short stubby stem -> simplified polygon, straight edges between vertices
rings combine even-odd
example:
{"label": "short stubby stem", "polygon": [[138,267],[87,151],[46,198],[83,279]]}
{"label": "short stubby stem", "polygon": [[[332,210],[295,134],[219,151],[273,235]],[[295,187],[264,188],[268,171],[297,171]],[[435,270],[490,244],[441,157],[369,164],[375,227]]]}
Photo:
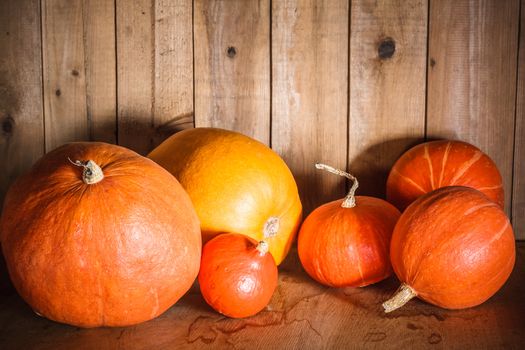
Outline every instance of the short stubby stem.
{"label": "short stubby stem", "polygon": [[393,297],[383,303],[382,305],[386,314],[397,309],[405,305],[408,301],[417,296],[417,294],[408,284],[402,283],[396,292]]}
{"label": "short stubby stem", "polygon": [[268,218],[268,220],[264,223],[263,230],[263,237],[265,238],[269,238],[274,236],[278,233],[280,225],[280,219],[277,217],[273,216]]}
{"label": "short stubby stem", "polygon": [[90,160],[83,162],[79,160],[73,161],[68,158],[73,165],[78,166],[83,168],[82,179],[84,183],[89,184],[94,184],[100,182],[104,177],[103,172],[99,165],[94,162],[95,161]]}
{"label": "short stubby stem", "polygon": [[263,240],[264,241],[260,241],[256,247],[257,250],[259,251],[260,255],[265,255],[269,250],[269,246],[267,242]]}

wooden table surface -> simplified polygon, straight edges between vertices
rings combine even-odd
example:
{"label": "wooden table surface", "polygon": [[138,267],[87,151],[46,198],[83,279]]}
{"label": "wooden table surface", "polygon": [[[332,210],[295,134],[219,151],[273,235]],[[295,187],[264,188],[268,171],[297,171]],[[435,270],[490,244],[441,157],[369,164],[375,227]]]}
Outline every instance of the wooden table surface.
{"label": "wooden table surface", "polygon": [[2,271],[0,294],[0,349],[170,349],[193,348],[275,349],[364,348],[398,348],[467,349],[525,348],[525,242],[517,243],[517,262],[512,275],[504,287],[486,303],[475,308],[457,311],[443,310],[417,300],[412,300],[403,308],[388,315],[383,313],[381,303],[394,292],[398,284],[395,277],[366,288],[333,289],[324,287],[311,280],[301,268],[294,250],[280,268],[279,285],[269,306],[256,316],[246,319],[229,319],[211,310],[204,301],[195,287],[173,307],[156,319],[133,327],[117,328],[83,329],[55,323],[37,316],[17,295],[7,282],[6,271]]}

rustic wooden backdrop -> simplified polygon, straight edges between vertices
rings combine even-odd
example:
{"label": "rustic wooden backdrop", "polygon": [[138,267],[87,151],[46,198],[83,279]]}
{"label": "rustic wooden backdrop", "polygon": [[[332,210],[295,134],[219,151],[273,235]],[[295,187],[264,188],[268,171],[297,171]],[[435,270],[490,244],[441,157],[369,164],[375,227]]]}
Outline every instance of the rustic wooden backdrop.
{"label": "rustic wooden backdrop", "polygon": [[518,0],[316,0],[231,0],[213,1],[193,0],[0,0],[0,200],[14,179],[47,151],[72,140],[95,140],[118,143],[145,154],[174,131],[197,126],[213,126],[237,130],[261,140],[281,154],[293,170],[307,211],[323,202],[342,196],[346,188],[342,179],[314,170],[316,160],[349,170],[359,176],[362,194],[383,195],[387,170],[404,150],[425,139],[450,138],[472,142],[494,158],[505,180],[506,208],[512,218],[518,238],[525,238],[525,35],[519,35],[525,6]]}

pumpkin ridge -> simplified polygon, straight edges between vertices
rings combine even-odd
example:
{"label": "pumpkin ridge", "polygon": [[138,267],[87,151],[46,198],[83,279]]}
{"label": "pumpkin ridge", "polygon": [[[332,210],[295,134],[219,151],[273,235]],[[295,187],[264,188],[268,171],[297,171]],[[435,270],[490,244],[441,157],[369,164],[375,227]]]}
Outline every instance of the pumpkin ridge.
{"label": "pumpkin ridge", "polygon": [[448,141],[443,155],[442,162],[441,170],[440,175],[438,186],[438,188],[442,187],[442,183],[445,171],[445,166],[448,160],[448,156],[452,145],[451,141]]}
{"label": "pumpkin ridge", "polygon": [[451,185],[455,185],[460,178],[473,166],[473,164],[480,160],[484,154],[479,150],[478,149],[471,159],[464,163],[462,166],[456,173],[450,182]]}
{"label": "pumpkin ridge", "polygon": [[427,162],[429,169],[430,175],[431,189],[433,190],[435,189],[434,180],[434,175],[433,166],[429,155],[428,148],[428,143],[424,144],[424,157],[427,161]]}
{"label": "pumpkin ridge", "polygon": [[399,172],[397,169],[393,169],[392,172],[394,174],[398,176],[406,182],[410,184],[417,189],[423,193],[427,193],[421,186],[414,181],[408,177]]}

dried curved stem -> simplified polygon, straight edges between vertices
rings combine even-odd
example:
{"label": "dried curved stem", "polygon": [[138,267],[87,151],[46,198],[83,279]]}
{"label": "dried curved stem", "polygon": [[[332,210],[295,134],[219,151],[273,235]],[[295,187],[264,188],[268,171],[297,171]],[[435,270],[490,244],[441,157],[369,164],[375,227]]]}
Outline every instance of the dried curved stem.
{"label": "dried curved stem", "polygon": [[315,166],[318,169],[325,170],[331,173],[341,176],[345,177],[352,181],[353,183],[341,206],[345,208],[351,208],[356,206],[355,197],[355,193],[359,185],[358,180],[351,174],[346,172],[339,169],[334,168],[328,165],[320,163],[316,163]]}

